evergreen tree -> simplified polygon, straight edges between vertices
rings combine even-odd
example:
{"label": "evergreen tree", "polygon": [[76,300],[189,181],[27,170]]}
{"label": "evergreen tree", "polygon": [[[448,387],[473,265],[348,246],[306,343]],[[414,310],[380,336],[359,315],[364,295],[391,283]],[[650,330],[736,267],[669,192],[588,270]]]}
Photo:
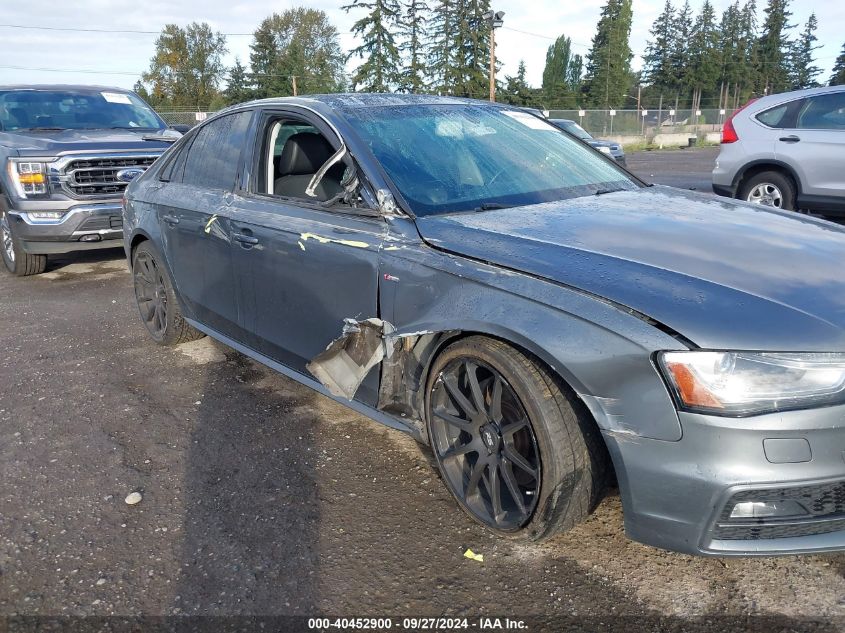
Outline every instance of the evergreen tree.
{"label": "evergreen tree", "polygon": [[435,0],[431,21],[430,37],[428,41],[429,61],[429,70],[432,89],[441,94],[452,94],[457,82],[456,75],[455,55],[453,49],[455,37],[457,19],[455,5],[462,0]]}
{"label": "evergreen tree", "polygon": [[229,77],[227,86],[223,93],[227,105],[231,105],[247,101],[252,98],[252,92],[250,88],[250,81],[245,67],[237,57],[235,62],[229,71]]}
{"label": "evergreen tree", "polygon": [[833,73],[829,81],[829,86],[840,85],[845,85],[845,44],[843,44],[842,50],[835,63],[833,69]]}
{"label": "evergreen tree", "polygon": [[814,51],[821,47],[814,44],[817,40],[815,33],[818,26],[816,15],[812,12],[797,40],[792,43],[789,58],[790,73],[789,71],[790,88],[794,90],[818,87],[817,77],[822,73],[822,69],[814,65]]}
{"label": "evergreen tree", "polygon": [[586,69],[586,83],[588,98],[592,105],[604,108],[619,107],[625,100],[625,96],[633,80],[630,64],[632,57],[630,46],[630,35],[632,19],[632,0],[608,0],[602,10],[596,34],[593,38]]}
{"label": "evergreen tree", "polygon": [[339,44],[337,31],[323,11],[299,7],[287,10],[280,14],[275,13],[262,21],[254,35],[250,57],[255,97],[285,96],[293,94],[293,82],[295,77],[299,94],[335,92],[343,90],[347,84],[344,69],[345,59]]}
{"label": "evergreen tree", "polygon": [[352,33],[361,37],[363,41],[361,45],[351,51],[348,58],[356,56],[365,61],[356,69],[352,79],[353,89],[360,89],[367,92],[388,92],[401,81],[401,68],[400,53],[393,34],[398,30],[400,21],[400,8],[398,0],[353,0],[353,4],[341,7],[347,12],[353,9],[366,9],[368,13],[355,22],[352,28]]}
{"label": "evergreen tree", "polygon": [[770,0],[764,12],[766,16],[758,42],[757,51],[758,57],[757,61],[759,77],[756,89],[765,94],[769,94],[787,90],[790,84],[788,56],[790,45],[788,38],[788,31],[793,27],[788,22],[792,14],[789,10],[789,0]]}
{"label": "evergreen tree", "polygon": [[516,76],[505,76],[505,85],[501,90],[497,92],[497,100],[502,103],[524,107],[537,107],[539,104],[538,91],[530,86],[527,82],[526,77],[527,71],[524,61],[520,60]]}
{"label": "evergreen tree", "polygon": [[546,103],[550,107],[565,109],[570,108],[576,105],[576,95],[580,85],[580,78],[582,62],[580,56],[571,54],[571,39],[561,34],[547,50],[546,61],[542,78],[542,89]]}
{"label": "evergreen tree", "polygon": [[456,0],[453,5],[456,9],[455,56],[455,67],[456,82],[453,93],[459,96],[480,98],[488,94],[489,82],[490,38],[491,26],[484,16],[490,9],[490,0]]}
{"label": "evergreen tree", "polygon": [[700,109],[704,95],[715,96],[721,66],[720,36],[716,22],[715,10],[709,0],[704,0],[702,7],[692,26],[688,49],[689,57],[689,63],[686,76],[688,86],[693,89],[691,109]]}
{"label": "evergreen tree", "polygon": [[685,0],[684,4],[678,9],[675,20],[674,39],[670,51],[672,74],[676,81],[675,88],[676,97],[689,87],[688,71],[691,60],[689,46],[693,22],[693,13],[689,0]]}
{"label": "evergreen tree", "polygon": [[425,0],[407,0],[400,22],[400,33],[403,40],[399,48],[404,57],[404,62],[401,74],[400,86],[403,91],[411,93],[419,93],[424,91],[426,84],[425,80],[427,65],[426,61],[427,25],[429,13],[429,8]]}
{"label": "evergreen tree", "polygon": [[663,11],[654,22],[650,31],[651,38],[647,43],[643,61],[642,80],[651,86],[651,92],[656,94],[672,91],[677,87],[678,81],[672,61],[672,51],[673,43],[676,39],[675,10],[670,0],[666,0]]}

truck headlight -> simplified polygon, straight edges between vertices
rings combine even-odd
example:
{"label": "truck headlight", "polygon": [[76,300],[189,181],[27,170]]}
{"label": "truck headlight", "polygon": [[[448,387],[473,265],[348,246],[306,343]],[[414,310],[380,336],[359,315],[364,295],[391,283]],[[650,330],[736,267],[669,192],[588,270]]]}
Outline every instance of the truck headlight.
{"label": "truck headlight", "polygon": [[664,352],[658,355],[658,362],[669,384],[679,408],[683,410],[726,416],[748,416],[785,410],[816,407],[845,403],[845,353],[790,353],[689,351],[685,352]]}
{"label": "truck headlight", "polygon": [[43,196],[49,194],[49,185],[46,164],[42,162],[32,162],[12,160],[8,162],[8,169],[9,177],[15,188],[18,195],[23,198]]}

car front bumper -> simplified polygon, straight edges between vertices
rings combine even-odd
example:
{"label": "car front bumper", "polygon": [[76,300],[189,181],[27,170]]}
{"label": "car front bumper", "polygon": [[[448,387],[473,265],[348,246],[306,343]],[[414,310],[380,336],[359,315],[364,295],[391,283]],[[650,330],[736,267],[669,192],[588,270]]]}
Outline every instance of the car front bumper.
{"label": "car front bumper", "polygon": [[59,220],[39,220],[29,216],[32,211],[60,211],[64,209],[49,203],[38,204],[28,200],[25,207],[11,208],[7,212],[14,236],[18,239],[24,251],[33,254],[57,254],[85,250],[121,247],[123,234],[122,221],[122,206],[119,200],[80,204],[69,207]]}
{"label": "car front bumper", "polygon": [[[845,550],[845,406],[839,406],[734,419],[685,413],[679,414],[684,437],[676,442],[650,440],[627,433],[603,431],[615,465],[624,505],[626,533],[636,541],[685,553],[709,555],[772,555]],[[777,518],[737,519],[729,516],[736,503],[756,501],[796,502],[806,510],[806,515]]]}

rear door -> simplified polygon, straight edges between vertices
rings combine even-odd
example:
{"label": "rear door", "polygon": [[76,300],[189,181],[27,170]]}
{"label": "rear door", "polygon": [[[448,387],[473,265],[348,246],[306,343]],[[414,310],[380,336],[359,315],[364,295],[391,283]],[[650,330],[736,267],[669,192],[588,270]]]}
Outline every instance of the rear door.
{"label": "rear door", "polygon": [[845,91],[817,95],[803,99],[791,129],[779,130],[776,154],[794,167],[801,177],[801,193],[806,196],[841,197],[845,203]]}
{"label": "rear door", "polygon": [[235,338],[240,338],[238,305],[230,245],[231,233],[230,217],[234,186],[239,174],[242,152],[249,127],[252,111],[242,111],[213,119],[197,130],[189,147],[175,160],[171,172],[164,168],[163,176],[171,180],[159,197],[164,203],[158,206],[158,217],[168,262],[179,294],[189,311],[198,321],[223,334]]}
{"label": "rear door", "polygon": [[[250,190],[237,196],[231,227],[233,234],[232,250],[243,300],[242,327],[251,334],[250,347],[298,372],[308,375],[306,364],[326,348],[331,341],[341,336],[345,318],[361,320],[378,316],[379,253],[387,228],[385,220],[373,212],[368,216],[356,209],[338,203],[326,209],[320,199],[304,195],[285,197],[272,193],[281,146],[292,134],[333,134],[318,117],[294,111],[265,114],[256,144],[255,177]],[[372,406],[376,403],[379,377],[376,366],[358,390],[355,398]],[[339,147],[339,139],[334,135],[330,141],[333,151]]]}

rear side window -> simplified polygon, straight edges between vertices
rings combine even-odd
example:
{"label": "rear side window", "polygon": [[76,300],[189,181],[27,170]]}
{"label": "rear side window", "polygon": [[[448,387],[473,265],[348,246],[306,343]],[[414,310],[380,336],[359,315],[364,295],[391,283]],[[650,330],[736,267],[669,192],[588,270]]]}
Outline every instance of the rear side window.
{"label": "rear side window", "polygon": [[192,139],[185,139],[186,141],[180,148],[175,148],[175,153],[168,157],[167,161],[161,170],[159,176],[160,181],[177,183],[182,181],[182,177],[186,158]]}
{"label": "rear side window", "polygon": [[798,129],[826,129],[845,130],[845,92],[826,94],[808,98],[804,107],[798,117]]}
{"label": "rear side window", "polygon": [[759,113],[756,118],[765,125],[772,128],[785,128],[784,119],[788,109],[788,104],[782,104]]}
{"label": "rear side window", "polygon": [[245,144],[252,112],[246,111],[220,117],[211,121],[198,130],[187,152],[184,168],[183,183],[205,188],[230,190],[234,187],[240,162],[242,148]]}

